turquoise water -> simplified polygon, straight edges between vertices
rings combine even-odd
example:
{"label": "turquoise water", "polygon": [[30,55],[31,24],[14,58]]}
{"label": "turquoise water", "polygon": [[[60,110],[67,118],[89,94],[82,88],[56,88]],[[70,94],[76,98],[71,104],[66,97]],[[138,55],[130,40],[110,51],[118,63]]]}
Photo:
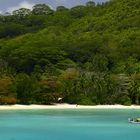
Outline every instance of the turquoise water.
{"label": "turquoise water", "polygon": [[140,140],[140,124],[129,124],[127,120],[130,117],[135,117],[140,116],[140,110],[91,110],[93,109],[85,110],[75,110],[69,109],[71,110],[24,110],[16,111],[0,111],[0,140]]}

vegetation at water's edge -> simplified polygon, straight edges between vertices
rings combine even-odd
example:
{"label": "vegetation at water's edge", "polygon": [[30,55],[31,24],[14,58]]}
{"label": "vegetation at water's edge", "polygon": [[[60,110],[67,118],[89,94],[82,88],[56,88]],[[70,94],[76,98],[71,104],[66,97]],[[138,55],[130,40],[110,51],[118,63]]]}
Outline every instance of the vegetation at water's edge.
{"label": "vegetation at water's edge", "polygon": [[[60,102],[65,102],[75,104],[91,105],[100,104],[121,104],[125,105],[140,104],[140,21],[139,17],[140,13],[140,0],[112,0],[108,2],[100,4],[96,4],[93,2],[89,2],[84,6],[78,6],[68,9],[63,6],[57,7],[56,11],[53,10],[45,4],[38,4],[34,6],[32,11],[24,8],[14,11],[12,15],[7,14],[3,15],[0,15],[0,104],[13,104],[17,103],[24,104],[48,104]],[[62,100],[58,102],[58,98],[62,98]]]}

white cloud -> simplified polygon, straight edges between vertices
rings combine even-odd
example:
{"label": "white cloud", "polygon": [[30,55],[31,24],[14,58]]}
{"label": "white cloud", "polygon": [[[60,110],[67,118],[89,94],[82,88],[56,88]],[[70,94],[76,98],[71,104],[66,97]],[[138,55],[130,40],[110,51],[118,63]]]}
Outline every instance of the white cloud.
{"label": "white cloud", "polygon": [[24,1],[15,6],[11,7],[10,7],[6,10],[11,13],[12,11],[22,8],[32,9],[32,8],[34,5],[35,4],[30,2]]}

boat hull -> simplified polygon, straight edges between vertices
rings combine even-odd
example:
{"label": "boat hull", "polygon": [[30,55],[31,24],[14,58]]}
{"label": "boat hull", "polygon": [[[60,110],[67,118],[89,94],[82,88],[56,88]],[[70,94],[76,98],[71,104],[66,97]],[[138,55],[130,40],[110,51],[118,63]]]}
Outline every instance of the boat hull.
{"label": "boat hull", "polygon": [[140,124],[140,120],[139,122],[137,119],[128,118],[130,119],[128,119],[129,123],[136,124]]}

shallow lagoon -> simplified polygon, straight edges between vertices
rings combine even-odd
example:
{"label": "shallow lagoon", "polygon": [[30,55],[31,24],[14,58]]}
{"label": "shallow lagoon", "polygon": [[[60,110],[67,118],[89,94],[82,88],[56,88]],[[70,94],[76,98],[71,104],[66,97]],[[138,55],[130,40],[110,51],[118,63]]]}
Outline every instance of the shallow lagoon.
{"label": "shallow lagoon", "polygon": [[126,120],[130,117],[136,117],[140,116],[140,110],[128,109],[130,110],[112,109],[107,110],[99,109],[100,110],[92,109],[63,109],[57,110],[54,109],[50,110],[20,110],[4,111],[0,111],[0,140],[140,140],[140,124],[131,124]]}

